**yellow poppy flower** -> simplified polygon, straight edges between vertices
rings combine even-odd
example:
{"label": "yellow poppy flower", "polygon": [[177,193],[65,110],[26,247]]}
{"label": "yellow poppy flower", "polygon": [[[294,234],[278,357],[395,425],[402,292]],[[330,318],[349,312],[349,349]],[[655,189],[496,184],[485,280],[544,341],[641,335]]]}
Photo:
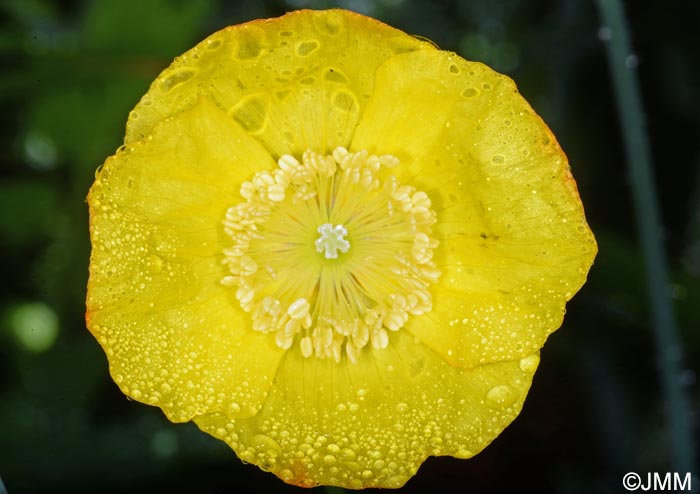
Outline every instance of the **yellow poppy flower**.
{"label": "yellow poppy flower", "polygon": [[303,11],[223,29],[180,57],[159,76],[129,117],[125,145],[104,163],[89,194],[92,249],[86,315],[88,327],[106,351],[113,379],[129,397],[161,408],[172,422],[194,421],[201,429],[227,442],[240,457],[298,486],[401,487],[430,454],[469,458],[490,443],[519,413],[539,360],[539,351],[548,335],[561,325],[566,301],[582,286],[597,251],[566,158],[548,128],[521,97],[510,79],[367,17],[341,10]]}

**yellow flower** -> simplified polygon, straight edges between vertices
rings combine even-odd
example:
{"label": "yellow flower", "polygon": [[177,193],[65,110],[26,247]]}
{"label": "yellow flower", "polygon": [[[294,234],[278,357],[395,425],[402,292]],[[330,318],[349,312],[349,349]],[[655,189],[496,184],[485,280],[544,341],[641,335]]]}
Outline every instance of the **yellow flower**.
{"label": "yellow flower", "polygon": [[203,430],[227,442],[241,458],[298,485],[330,484],[352,488],[403,486],[428,455],[474,456],[496,437],[520,412],[546,337],[561,325],[566,301],[582,286],[596,250],[566,158],[549,130],[518,93],[511,79],[366,17],[342,10],[294,12],[278,19],[253,22],[219,31],[179,58],[161,74],[130,115],[124,146],[104,163],[89,194],[92,252],[87,304],[87,325],[106,351],[115,383],[131,398],[160,407],[173,422],[194,421]]}

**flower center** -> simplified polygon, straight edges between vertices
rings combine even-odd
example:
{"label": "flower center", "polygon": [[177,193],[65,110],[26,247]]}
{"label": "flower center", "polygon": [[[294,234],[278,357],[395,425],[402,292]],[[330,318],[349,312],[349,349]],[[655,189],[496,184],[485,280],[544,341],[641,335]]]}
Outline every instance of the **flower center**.
{"label": "flower center", "polygon": [[344,253],[347,253],[350,247],[349,242],[343,238],[348,234],[346,227],[337,224],[335,227],[330,223],[326,223],[318,227],[318,232],[321,236],[315,241],[316,250],[320,253],[325,252],[325,259],[334,259],[338,257],[338,250]]}
{"label": "flower center", "polygon": [[224,262],[232,273],[221,280],[224,286],[237,287],[236,296],[242,309],[251,314],[253,330],[274,334],[277,346],[286,350],[297,342],[303,357],[332,358],[339,362],[344,352],[355,363],[366,346],[383,349],[389,344],[389,332],[401,329],[411,315],[423,314],[433,309],[429,287],[440,275],[431,258],[438,243],[430,234],[436,217],[427,194],[409,185],[401,185],[389,170],[400,165],[398,159],[390,155],[376,156],[363,151],[352,153],[337,147],[330,156],[308,151],[304,153],[301,161],[290,155],[282,155],[275,170],[259,172],[240,186],[241,202],[227,210],[223,225],[233,244],[224,251]]}

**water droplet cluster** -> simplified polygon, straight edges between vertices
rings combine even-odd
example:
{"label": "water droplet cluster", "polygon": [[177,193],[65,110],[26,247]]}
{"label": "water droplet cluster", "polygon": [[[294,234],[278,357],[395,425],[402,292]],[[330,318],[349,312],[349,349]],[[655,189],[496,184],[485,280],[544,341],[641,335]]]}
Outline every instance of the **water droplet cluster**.
{"label": "water droplet cluster", "polygon": [[[466,459],[478,453],[505,427],[520,410],[531,379],[530,368],[525,372],[517,361],[481,367],[472,373],[465,373],[447,364],[426,365],[427,349],[420,350],[411,355],[403,352],[408,344],[416,346],[411,337],[402,332],[398,336],[402,359],[365,358],[349,371],[326,360],[300,359],[292,370],[296,379],[287,379],[274,389],[262,413],[248,419],[231,420],[222,414],[196,420],[200,428],[229,443],[244,461],[254,463],[294,484],[310,487],[320,484],[357,488],[370,487],[396,488],[402,486],[414,473],[427,456],[448,454]],[[303,377],[315,376],[313,387],[301,383]],[[504,372],[515,378],[503,382]]]}

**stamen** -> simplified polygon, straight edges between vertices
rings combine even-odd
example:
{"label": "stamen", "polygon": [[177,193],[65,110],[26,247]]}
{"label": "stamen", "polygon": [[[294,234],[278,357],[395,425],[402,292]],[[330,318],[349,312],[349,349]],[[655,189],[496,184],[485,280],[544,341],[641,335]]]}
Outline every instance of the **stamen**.
{"label": "stamen", "polygon": [[300,298],[291,304],[287,312],[290,317],[295,320],[300,320],[304,318],[309,312],[310,306],[308,302],[305,298]]}
{"label": "stamen", "polygon": [[[389,346],[390,333],[402,329],[410,316],[419,316],[432,310],[432,299],[429,288],[441,275],[433,261],[433,251],[439,244],[432,236],[431,228],[436,219],[429,196],[409,185],[403,185],[387,170],[401,165],[392,155],[372,156],[366,151],[352,153],[337,147],[329,156],[306,151],[300,160],[288,155],[280,156],[277,169],[257,173],[240,187],[242,202],[228,209],[223,220],[224,230],[232,239],[232,244],[223,251],[223,263],[231,273],[221,279],[221,285],[233,288],[242,309],[251,315],[253,330],[273,334],[276,345],[285,350],[296,346],[303,357],[329,358],[339,361],[344,353],[350,362],[357,364],[365,348],[380,350]],[[337,259],[341,253],[346,254],[342,263],[327,263],[327,259]],[[346,238],[350,230],[354,249]]]}

